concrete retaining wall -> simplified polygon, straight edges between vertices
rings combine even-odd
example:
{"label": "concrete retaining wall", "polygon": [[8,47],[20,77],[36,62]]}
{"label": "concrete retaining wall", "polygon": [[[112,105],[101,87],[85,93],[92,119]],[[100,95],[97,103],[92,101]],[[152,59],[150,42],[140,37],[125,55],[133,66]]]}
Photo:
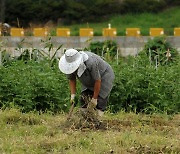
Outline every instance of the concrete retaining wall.
{"label": "concrete retaining wall", "polygon": [[[143,50],[144,45],[148,40],[154,38],[149,36],[134,37],[118,36],[113,38],[111,37],[95,36],[91,38],[87,37],[72,36],[70,37],[54,37],[56,36],[52,37],[50,41],[53,45],[54,51],[59,45],[63,44],[63,46],[61,50],[63,50],[63,48],[82,48],[82,49],[88,46],[90,42],[95,41],[99,41],[112,40],[116,41],[119,47],[119,53],[123,56],[132,55],[136,55],[142,48]],[[4,48],[12,54],[17,56],[18,52],[22,52],[18,50],[14,50],[19,47],[23,48],[21,50],[29,48],[30,49],[36,48],[39,49],[44,49],[45,47],[45,42],[47,42],[48,38],[49,37],[38,37],[30,36],[22,37],[18,37],[2,36],[4,37],[0,37],[0,43],[1,51],[3,47]],[[180,37],[168,36],[167,41],[171,43],[173,47],[177,48],[179,52],[180,50]],[[60,54],[59,57],[62,53],[58,53]]]}

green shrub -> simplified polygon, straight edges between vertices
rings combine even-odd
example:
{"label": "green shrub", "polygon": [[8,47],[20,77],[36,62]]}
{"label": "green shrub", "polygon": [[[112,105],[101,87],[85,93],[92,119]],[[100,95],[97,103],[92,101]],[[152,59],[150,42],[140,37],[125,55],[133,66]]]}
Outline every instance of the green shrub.
{"label": "green shrub", "polygon": [[[167,40],[166,37],[162,36],[163,37],[156,37],[153,39],[149,39],[147,43],[145,44],[144,51],[145,51],[147,55],[150,59],[153,64],[160,65],[164,65],[169,64],[175,61],[178,54],[178,52],[175,48],[174,49],[171,45]],[[170,54],[169,56],[166,54]]]}
{"label": "green shrub", "polygon": [[179,76],[180,72],[180,62],[178,61],[172,65],[168,66],[159,66],[157,70],[153,65],[150,65],[149,59],[144,52],[135,58],[131,57],[127,58],[126,62],[122,62],[118,65],[113,65],[115,73],[115,79],[114,86],[111,93],[109,106],[113,112],[116,112],[123,109],[127,111],[133,111],[150,113],[157,112],[162,112],[173,113],[180,112],[180,87],[179,89],[180,80]]}
{"label": "green shrub", "polygon": [[149,12],[158,12],[163,9],[166,5],[166,2],[163,0],[145,0],[141,1],[137,0],[124,0],[123,4],[122,5],[123,12],[127,13],[128,12],[134,13]]}
{"label": "green shrub", "polygon": [[[138,56],[134,57],[121,58],[118,65],[113,62],[109,61],[113,68],[115,73],[115,79],[114,86],[111,93],[109,107],[113,113],[121,110],[143,112],[149,113],[158,112],[176,113],[180,111],[180,80],[179,76],[180,72],[180,56],[178,55],[176,50],[169,45],[164,38],[155,38],[154,40],[150,40],[145,46],[144,50],[140,52]],[[25,50],[20,56],[14,59],[3,53],[3,66],[0,66],[0,107],[11,107],[12,104],[19,107],[24,112],[35,110],[40,111],[46,111],[46,110],[55,112],[62,111],[67,111],[70,104],[69,101],[69,96],[68,81],[65,75],[59,71],[57,61],[54,55],[51,58],[50,53],[53,46],[49,38],[49,41],[45,42],[45,47],[48,51],[44,57],[45,52],[34,49],[32,55],[30,56],[29,51]],[[106,58],[106,59],[111,60],[116,53],[117,47],[117,43],[110,41],[106,41],[104,42],[91,42],[89,49],[95,53],[100,55],[103,50]],[[167,63],[162,60],[156,68],[153,57],[158,55],[160,57],[164,58],[166,49],[170,49],[171,53],[171,60]],[[81,91],[78,83],[77,93]],[[61,44],[56,52],[61,48]],[[40,56],[40,51],[43,54]],[[109,59],[107,55],[109,55]]]}
{"label": "green shrub", "polygon": [[[128,111],[131,110],[139,112],[153,113],[154,112],[162,112],[173,113],[180,112],[180,87],[179,89],[180,80],[179,76],[180,72],[180,57],[176,49],[175,49],[167,42],[165,37],[155,37],[154,39],[150,40],[145,44],[145,48],[141,51],[137,57],[128,57],[125,62],[121,61],[119,65],[114,65],[115,77],[115,82],[112,91],[110,99],[110,106],[111,110],[115,112],[124,109]],[[167,52],[168,48],[171,54],[171,57],[166,57]]]}
{"label": "green shrub", "polygon": [[87,50],[89,50],[94,53],[104,57],[106,60],[110,60],[114,59],[117,52],[117,43],[115,41],[109,40],[105,40],[107,41],[99,42],[101,41],[91,42]]}
{"label": "green shrub", "polygon": [[43,111],[50,110],[54,112],[60,111],[62,110],[66,111],[69,104],[68,97],[69,93],[68,88],[63,88],[68,85],[65,75],[61,74],[58,68],[57,69],[57,64],[53,67],[50,66],[48,61],[41,61],[40,62],[34,61],[26,61],[26,63],[23,61],[16,61],[5,67],[0,67],[0,80],[3,82],[0,82],[0,105],[5,107],[10,105],[9,104],[13,102],[16,105],[22,108],[23,111],[26,112],[34,110]]}

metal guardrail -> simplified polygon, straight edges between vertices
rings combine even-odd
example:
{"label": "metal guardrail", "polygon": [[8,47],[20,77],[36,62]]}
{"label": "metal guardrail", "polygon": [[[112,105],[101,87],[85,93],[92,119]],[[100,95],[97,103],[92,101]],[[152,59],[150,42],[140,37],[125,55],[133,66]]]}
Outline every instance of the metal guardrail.
{"label": "metal guardrail", "polygon": [[[26,36],[26,30],[22,28],[5,28],[5,29],[0,27],[0,35],[20,36]],[[39,37],[40,36],[51,36],[50,29],[48,28],[33,28],[30,33],[33,33],[30,35]],[[116,37],[118,33],[117,28],[111,28],[111,26],[108,27],[110,28],[102,28],[102,36],[105,36]],[[149,36],[158,36],[166,34],[166,30],[169,31],[168,29],[162,28],[149,28]],[[56,28],[55,33],[56,36],[60,36],[67,37],[71,36],[71,32],[70,28]],[[79,36],[83,36],[85,37],[92,36],[90,37],[94,36],[94,29],[92,28],[79,28]],[[140,36],[141,34],[141,29],[136,27],[137,28],[126,28],[126,31],[125,29],[126,36]],[[173,31],[174,36],[180,36],[180,27],[175,27]],[[137,31],[137,33],[135,35],[133,31]]]}

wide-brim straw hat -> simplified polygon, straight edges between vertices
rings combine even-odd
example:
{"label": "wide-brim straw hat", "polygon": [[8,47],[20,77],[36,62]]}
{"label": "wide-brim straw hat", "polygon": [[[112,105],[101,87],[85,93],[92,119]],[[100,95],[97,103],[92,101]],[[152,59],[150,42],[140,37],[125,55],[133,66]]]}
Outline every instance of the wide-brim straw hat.
{"label": "wide-brim straw hat", "polygon": [[65,54],[61,57],[59,63],[59,67],[60,71],[64,73],[65,74],[71,74],[76,71],[82,62],[83,60],[83,55],[78,52],[77,50],[73,49],[69,49],[67,50],[66,50]]}

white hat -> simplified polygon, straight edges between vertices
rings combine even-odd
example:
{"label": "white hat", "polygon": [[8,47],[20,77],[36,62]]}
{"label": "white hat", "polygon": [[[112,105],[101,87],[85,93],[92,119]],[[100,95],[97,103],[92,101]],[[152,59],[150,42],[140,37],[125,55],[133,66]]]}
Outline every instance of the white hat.
{"label": "white hat", "polygon": [[62,56],[59,62],[59,68],[61,71],[62,72],[65,74],[70,74],[76,71],[80,65],[83,61],[83,54],[82,54],[76,50],[74,49],[69,49],[67,50],[66,50],[65,54]]}

